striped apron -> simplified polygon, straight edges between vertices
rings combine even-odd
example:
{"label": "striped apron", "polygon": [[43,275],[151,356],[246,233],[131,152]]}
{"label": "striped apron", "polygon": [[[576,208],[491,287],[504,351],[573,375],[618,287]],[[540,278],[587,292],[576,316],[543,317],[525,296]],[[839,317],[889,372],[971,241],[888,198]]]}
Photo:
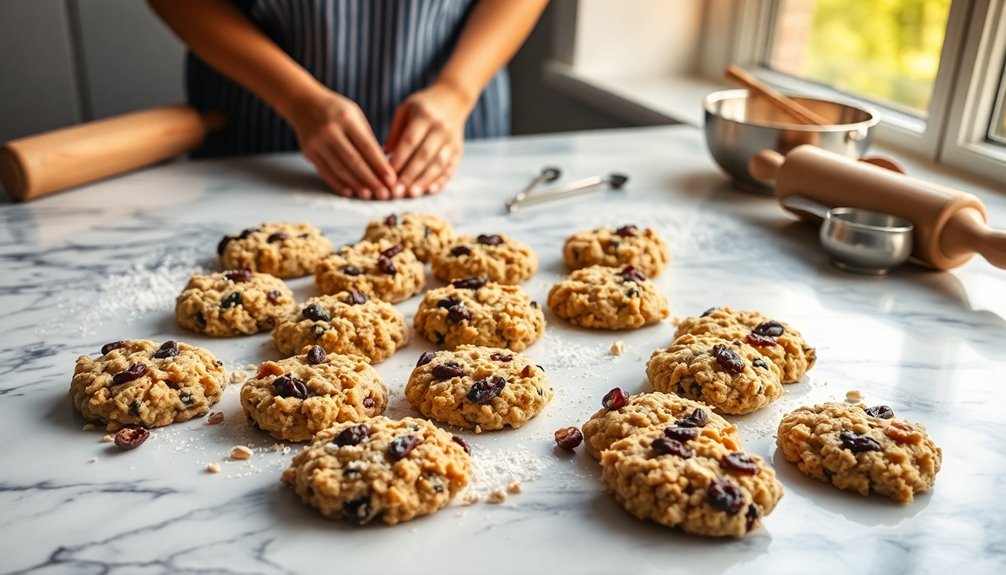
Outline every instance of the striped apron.
{"label": "striped apron", "polygon": [[[238,8],[286,53],[330,89],[357,102],[381,144],[386,140],[396,108],[411,94],[430,85],[451,54],[474,0],[232,0]],[[187,60],[186,79],[189,103],[201,111],[224,110],[229,118],[225,128],[209,135],[193,158],[298,150],[298,143],[293,131],[279,115],[257,97],[232,82],[190,53]],[[509,87],[505,69],[495,75],[481,94],[465,126],[465,138],[501,137],[509,133]]]}

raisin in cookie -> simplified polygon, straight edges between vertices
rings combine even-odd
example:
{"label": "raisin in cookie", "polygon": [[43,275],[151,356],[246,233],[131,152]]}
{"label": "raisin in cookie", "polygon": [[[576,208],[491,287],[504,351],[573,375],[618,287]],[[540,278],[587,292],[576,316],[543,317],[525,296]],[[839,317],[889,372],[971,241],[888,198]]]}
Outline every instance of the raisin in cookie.
{"label": "raisin in cookie", "polygon": [[509,348],[514,351],[521,351],[541,337],[545,326],[544,315],[539,304],[533,300],[518,286],[486,282],[484,278],[470,278],[456,281],[445,287],[431,290],[426,293],[414,318],[414,325],[417,332],[433,343],[451,349],[467,344]]}
{"label": "raisin in cookie", "polygon": [[563,254],[566,264],[573,270],[595,265],[614,267],[630,265],[642,270],[647,276],[657,277],[669,261],[669,251],[665,242],[650,227],[640,230],[637,226],[629,224],[618,228],[604,227],[570,236],[564,244]]}
{"label": "raisin in cookie", "polygon": [[602,452],[618,441],[634,434],[648,431],[655,428],[684,427],[695,429],[696,434],[721,443],[733,452],[741,449],[742,443],[737,427],[715,413],[705,404],[680,397],[672,393],[650,392],[628,397],[626,403],[614,409],[603,408],[594,414],[582,427],[587,452],[592,456],[599,459]]}
{"label": "raisin in cookie", "polygon": [[178,324],[183,328],[212,336],[223,337],[255,334],[259,332],[273,329],[278,318],[288,315],[295,305],[292,293],[283,281],[271,275],[243,270],[235,270],[209,275],[195,275],[190,278],[184,290],[176,299],[175,313]]}
{"label": "raisin in cookie", "polygon": [[301,277],[312,273],[320,260],[332,250],[332,246],[328,239],[316,228],[306,223],[278,222],[280,223],[265,223],[258,227],[246,229],[236,236],[226,235],[218,244],[218,252],[222,268],[227,269],[247,269],[283,278]]}
{"label": "raisin in cookie", "polygon": [[353,290],[358,291],[370,297],[393,303],[400,302],[423,290],[425,282],[425,269],[412,252],[401,245],[382,240],[378,242],[362,241],[350,246],[344,246],[320,262],[315,271],[316,284],[323,293],[329,294]]}
{"label": "raisin in cookie", "polygon": [[679,338],[666,350],[657,350],[653,352],[646,368],[647,377],[655,390],[674,393],[693,400],[703,401],[722,413],[731,414],[746,414],[761,408],[778,399],[783,394],[778,367],[759,353],[755,348],[738,340],[731,341],[712,337],[698,337],[686,335]]}
{"label": "raisin in cookie", "polygon": [[519,427],[538,414],[552,398],[554,393],[542,369],[534,365],[528,357],[505,349],[464,345],[453,351],[427,352],[422,354],[406,385],[405,391],[408,401],[425,416],[442,423],[479,431]]}
{"label": "raisin in cookie", "polygon": [[653,282],[647,281],[646,276],[638,269],[632,266],[617,268],[597,265],[577,270],[552,287],[548,296],[548,304],[555,314],[575,325],[587,328],[616,330],[633,329],[659,322],[669,315],[667,300],[660,292]]}
{"label": "raisin in cookie", "polygon": [[724,308],[711,308],[698,317],[687,317],[679,322],[675,337],[687,334],[698,336],[712,336],[728,339],[740,339],[757,348],[759,352],[778,366],[781,372],[781,379],[784,384],[798,382],[816,362],[816,351],[806,343],[800,333],[787,324],[773,320],[758,312],[738,311],[725,306]]}
{"label": "raisin in cookie", "polygon": [[483,234],[476,236],[464,236],[458,237],[440,251],[433,254],[430,261],[432,270],[436,277],[446,282],[459,278],[484,277],[491,281],[503,284],[519,284],[531,277],[536,272],[538,265],[538,256],[528,245],[502,234]]}
{"label": "raisin in cookie", "polygon": [[760,526],[761,519],[771,513],[783,495],[783,489],[774,472],[760,457],[737,452],[708,438],[682,432],[694,429],[669,427],[632,435],[615,443],[601,454],[602,483],[626,509],[639,519],[649,520],[696,535],[741,537]]}
{"label": "raisin in cookie", "polygon": [[255,376],[244,383],[240,395],[240,402],[245,414],[260,428],[268,432],[276,439],[292,441],[307,441],[318,432],[336,423],[357,422],[383,413],[387,402],[387,390],[379,375],[364,357],[328,354],[321,346],[312,346],[303,354],[275,362],[267,361],[260,366]]}
{"label": "raisin in cookie", "polygon": [[796,464],[804,474],[844,490],[855,491],[864,496],[874,492],[898,502],[911,502],[915,494],[930,490],[941,467],[942,451],[928,436],[923,426],[894,418],[894,411],[888,406],[865,407],[861,404],[834,403],[797,408],[783,417],[778,428],[777,443],[786,460]]}
{"label": "raisin in cookie", "polygon": [[290,466],[282,474],[281,481],[292,488],[303,502],[318,509],[323,516],[330,518],[344,518],[355,524],[365,524],[377,518],[390,525],[432,513],[443,507],[468,484],[471,473],[471,462],[465,442],[423,419],[405,418],[399,421],[379,416],[360,423],[339,424],[317,433],[312,443],[294,457]]}
{"label": "raisin in cookie", "polygon": [[450,224],[444,219],[430,215],[406,213],[399,215],[392,214],[384,218],[369,222],[362,239],[373,242],[385,240],[395,244],[400,244],[413,252],[418,260],[422,262],[428,262],[433,253],[441,251],[453,238],[453,232]]}
{"label": "raisin in cookie", "polygon": [[75,406],[86,419],[109,423],[155,427],[185,421],[208,412],[210,406],[218,402],[226,383],[225,370],[215,356],[207,350],[179,342],[169,341],[159,344],[149,340],[140,339],[113,342],[102,347],[100,357],[94,359],[83,355],[77,359],[70,387],[70,394]]}
{"label": "raisin in cookie", "polygon": [[277,349],[286,356],[295,355],[307,346],[319,345],[329,353],[365,356],[375,364],[389,357],[408,342],[408,329],[403,315],[392,304],[376,299],[371,299],[356,290],[335,295],[321,296],[308,299],[302,306],[280,321],[272,334]]}

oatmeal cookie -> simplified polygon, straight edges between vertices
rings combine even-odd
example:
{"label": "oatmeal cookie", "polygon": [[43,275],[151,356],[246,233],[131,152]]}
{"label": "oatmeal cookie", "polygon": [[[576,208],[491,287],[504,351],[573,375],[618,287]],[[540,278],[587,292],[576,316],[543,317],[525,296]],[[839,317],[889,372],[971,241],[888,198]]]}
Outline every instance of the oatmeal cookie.
{"label": "oatmeal cookie", "polygon": [[361,241],[354,245],[341,247],[318,264],[315,273],[316,286],[324,293],[329,294],[354,290],[371,297],[394,303],[402,301],[422,291],[425,284],[425,271],[423,265],[410,250],[385,240],[377,242]]}
{"label": "oatmeal cookie", "polygon": [[432,215],[404,213],[400,215],[392,214],[382,219],[374,220],[368,223],[362,240],[377,242],[385,240],[395,244],[401,244],[407,249],[411,250],[419,261],[428,262],[432,254],[442,250],[453,238],[453,232],[450,224],[444,219]]}
{"label": "oatmeal cookie", "polygon": [[387,390],[379,375],[364,357],[326,353],[322,347],[314,346],[306,349],[304,354],[274,362],[268,361],[262,364],[255,375],[243,384],[240,394],[240,402],[245,414],[259,427],[277,439],[299,442],[309,440],[318,432],[336,423],[357,422],[383,413],[387,402]]}
{"label": "oatmeal cookie", "polygon": [[295,305],[292,292],[283,281],[271,275],[243,270],[232,270],[226,272],[207,275],[195,275],[190,278],[184,290],[176,299],[175,313],[178,324],[185,329],[218,337],[249,335],[273,329],[278,318],[288,315]]}
{"label": "oatmeal cookie", "polygon": [[654,277],[659,275],[670,259],[667,245],[652,228],[639,229],[636,225],[629,224],[618,228],[602,227],[591,231],[574,234],[566,240],[563,250],[564,261],[572,270],[597,265],[616,267],[630,265],[643,271],[647,276]]}
{"label": "oatmeal cookie", "polygon": [[316,228],[306,223],[278,222],[280,223],[264,223],[259,227],[245,229],[237,235],[227,235],[219,242],[217,250],[222,269],[245,269],[268,274],[281,278],[293,278],[311,274],[320,260],[332,250],[332,246],[328,239]]}
{"label": "oatmeal cookie", "polygon": [[765,406],[779,398],[782,394],[778,367],[759,353],[757,349],[739,340],[726,340],[713,337],[698,337],[687,335],[678,338],[667,350],[659,349],[653,352],[646,368],[647,377],[655,390],[674,393],[693,400],[703,401],[723,414],[743,414],[752,412]]}
{"label": "oatmeal cookie", "polygon": [[329,353],[365,356],[375,364],[389,357],[408,342],[408,329],[403,315],[392,304],[376,299],[371,299],[359,292],[352,291],[334,295],[321,296],[308,299],[305,303],[279,322],[272,335],[277,349],[286,356],[294,355],[307,346],[320,345]]}
{"label": "oatmeal cookie", "polygon": [[313,442],[294,457],[290,466],[282,474],[281,481],[293,489],[303,502],[318,509],[324,517],[341,518],[362,525],[378,518],[389,526],[434,512],[443,507],[468,484],[471,473],[471,461],[463,441],[423,419],[407,418],[398,421],[379,416],[360,423],[338,424],[318,433]]}
{"label": "oatmeal cookie", "polygon": [[423,353],[409,378],[405,391],[407,400],[424,415],[441,423],[470,429],[491,430],[519,427],[538,414],[552,398],[554,393],[542,369],[525,356],[506,349],[463,345],[452,351],[428,352]]}
{"label": "oatmeal cookie", "polygon": [[113,342],[102,347],[100,357],[81,356],[77,359],[70,387],[70,395],[75,406],[85,418],[106,423],[114,422],[122,426],[134,425],[156,427],[185,421],[208,412],[210,406],[218,402],[226,383],[226,374],[221,362],[209,351],[180,342],[170,341],[161,344],[148,340],[139,339]]}
{"label": "oatmeal cookie", "polygon": [[629,265],[620,268],[597,265],[576,270],[551,288],[548,297],[548,304],[555,314],[575,325],[587,328],[616,330],[633,329],[659,322],[669,315],[668,303],[653,282],[648,281],[645,275],[638,269]]}
{"label": "oatmeal cookie", "polygon": [[445,282],[460,278],[485,277],[491,281],[503,284],[519,284],[531,277],[536,272],[538,265],[538,256],[528,245],[502,234],[483,234],[476,236],[464,236],[458,237],[440,251],[433,254],[430,261],[432,270],[436,277]]}
{"label": "oatmeal cookie", "polygon": [[896,419],[891,407],[882,405],[868,408],[864,405],[833,402],[809,407],[801,407],[785,415],[779,424],[777,443],[786,460],[797,465],[801,472],[820,481],[829,482],[840,489],[854,491],[864,496],[874,492],[898,502],[911,502],[915,494],[930,490],[941,467],[942,451],[928,436],[923,425]]}
{"label": "oatmeal cookie", "polygon": [[449,350],[465,344],[507,348],[515,351],[521,351],[539,339],[543,333],[545,325],[544,315],[539,304],[531,299],[521,287],[488,282],[481,278],[470,278],[456,281],[445,287],[431,290],[426,293],[414,318],[414,325],[417,332],[430,341]]}
{"label": "oatmeal cookie", "polygon": [[756,347],[760,353],[777,365],[781,372],[781,379],[784,384],[798,382],[816,362],[816,350],[807,344],[800,333],[787,324],[773,320],[758,312],[738,311],[725,306],[724,308],[711,308],[698,317],[686,317],[679,322],[675,337],[690,334],[696,336],[713,336],[725,339],[740,339]]}

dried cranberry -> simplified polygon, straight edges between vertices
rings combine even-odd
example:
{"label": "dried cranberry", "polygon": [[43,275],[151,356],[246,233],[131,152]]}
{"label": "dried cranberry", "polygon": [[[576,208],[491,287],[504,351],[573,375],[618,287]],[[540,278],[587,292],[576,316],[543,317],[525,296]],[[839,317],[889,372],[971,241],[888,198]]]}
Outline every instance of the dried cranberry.
{"label": "dried cranberry", "polygon": [[487,403],[498,396],[502,391],[506,385],[507,381],[503,377],[496,375],[492,375],[474,382],[466,397],[470,401],[474,403],[481,404]]}
{"label": "dried cranberry", "polygon": [[753,332],[746,335],[745,340],[748,344],[757,347],[765,347],[778,345],[778,340],[771,336],[761,335]]}
{"label": "dried cranberry", "polygon": [[217,251],[218,255],[222,256],[229,242],[235,239],[234,237],[229,235],[225,235],[219,242],[217,247]]}
{"label": "dried cranberry", "polygon": [[394,227],[398,225],[398,219],[396,214],[389,214],[384,220],[384,224],[389,227]]}
{"label": "dried cranberry", "polygon": [[461,302],[460,298],[453,296],[448,296],[450,297],[440,299],[436,304],[438,308],[448,309],[455,306],[460,304]]}
{"label": "dried cranberry", "polygon": [[148,370],[147,366],[142,363],[134,363],[128,367],[125,371],[115,374],[112,379],[114,385],[118,385],[136,380],[146,374]]}
{"label": "dried cranberry", "polygon": [[405,457],[416,447],[421,443],[421,439],[414,435],[407,435],[398,437],[391,441],[387,448],[387,455],[393,460],[399,460]]}
{"label": "dried cranberry", "polygon": [[760,514],[757,506],[753,503],[749,505],[749,506],[745,514],[745,527],[747,532],[750,532],[759,518]]}
{"label": "dried cranberry", "polygon": [[870,416],[881,419],[892,419],[895,415],[893,409],[886,405],[878,405],[864,409],[865,413]]}
{"label": "dried cranberry", "polygon": [[143,427],[129,427],[121,429],[115,436],[114,441],[116,446],[122,450],[129,450],[137,448],[141,445],[148,439],[150,434],[148,430]]}
{"label": "dried cranberry", "polygon": [[679,440],[674,439],[666,437],[659,437],[651,443],[651,447],[657,454],[664,455],[673,455],[684,459],[688,459],[694,456],[694,452]]}
{"label": "dried cranberry", "polygon": [[243,230],[242,231],[237,238],[242,240],[248,238],[251,234],[256,232],[258,228],[248,228]]}
{"label": "dried cranberry", "polygon": [[678,421],[677,425],[681,427],[686,427],[690,428],[703,427],[708,423],[708,414],[703,408],[696,408],[692,413]]}
{"label": "dried cranberry", "polygon": [[671,439],[683,442],[696,439],[699,435],[699,430],[693,427],[681,426],[671,426],[664,429],[664,435]]}
{"label": "dried cranberry", "polygon": [[714,307],[711,307],[704,311],[700,316],[701,317],[706,317],[710,315],[718,309]]}
{"label": "dried cranberry", "polygon": [[555,441],[558,447],[565,450],[572,451],[581,444],[584,438],[582,432],[576,427],[567,427],[556,430],[554,434]]}
{"label": "dried cranberry", "polygon": [[227,309],[236,305],[240,305],[242,302],[242,294],[240,291],[236,291],[229,294],[220,302],[219,307],[222,309]]}
{"label": "dried cranberry", "polygon": [[466,440],[461,437],[456,435],[452,435],[452,441],[456,443],[462,447],[466,454],[470,455],[471,451],[470,446]]}
{"label": "dried cranberry", "polygon": [[242,269],[240,270],[236,270],[225,272],[225,277],[229,280],[237,283],[246,282],[250,281],[253,277],[253,272],[248,269]]}
{"label": "dried cranberry", "polygon": [[739,374],[744,371],[745,364],[741,356],[726,345],[722,344],[715,344],[711,351],[718,364],[726,371],[735,375]]}
{"label": "dried cranberry", "polygon": [[637,283],[645,282],[647,279],[644,273],[640,270],[630,265],[625,265],[618,274],[626,281],[631,281]]}
{"label": "dried cranberry", "polygon": [[310,349],[306,355],[307,362],[311,365],[317,365],[322,363],[326,360],[327,354],[323,347],[315,345]]}
{"label": "dried cranberry", "polygon": [[877,451],[881,451],[881,445],[873,438],[864,434],[860,434],[850,430],[845,430],[840,433],[840,439],[843,447],[854,453]]}
{"label": "dried cranberry", "polygon": [[752,361],[752,366],[755,367],[762,369],[768,369],[769,367],[767,363],[761,358],[756,358],[756,359]]}
{"label": "dried cranberry", "polygon": [[388,256],[380,255],[377,260],[377,266],[380,271],[385,274],[390,275],[397,275],[397,269],[392,260]]}
{"label": "dried cranberry", "polygon": [[636,225],[630,224],[616,229],[616,234],[621,237],[633,237],[637,235],[638,229]]}
{"label": "dried cranberry", "polygon": [[450,284],[453,286],[460,289],[467,289],[478,290],[486,284],[488,280],[484,277],[477,277],[475,278],[471,278],[455,280]]}
{"label": "dried cranberry", "polygon": [[122,348],[126,345],[126,341],[117,341],[104,344],[100,350],[101,355],[105,355],[111,351]]}
{"label": "dried cranberry", "polygon": [[752,331],[752,333],[759,335],[771,337],[777,337],[782,336],[785,332],[784,327],[778,321],[770,320],[757,325]]}
{"label": "dried cranberry", "polygon": [[462,303],[449,308],[447,318],[454,323],[459,323],[471,319],[471,313]]}
{"label": "dried cranberry", "polygon": [[333,438],[332,443],[338,446],[354,446],[359,444],[370,435],[369,427],[365,424],[361,423],[345,428]]}
{"label": "dried cranberry", "polygon": [[281,242],[285,241],[290,237],[286,233],[282,232],[277,232],[270,234],[267,238],[267,243]]}
{"label": "dried cranberry", "polygon": [[374,513],[369,496],[363,496],[347,502],[343,505],[342,513],[348,519],[359,525],[363,525],[374,519]]}
{"label": "dried cranberry", "polygon": [[451,256],[459,257],[469,255],[471,254],[471,250],[469,247],[462,245],[453,247],[450,251]]}
{"label": "dried cranberry", "polygon": [[420,367],[429,363],[436,357],[436,353],[431,351],[426,351],[421,354],[415,367]]}
{"label": "dried cranberry", "polygon": [[452,361],[436,365],[430,370],[433,377],[439,380],[447,379],[455,377],[459,377],[464,375],[464,367],[458,363],[453,361]]}
{"label": "dried cranberry", "polygon": [[329,321],[330,317],[329,313],[317,303],[311,303],[304,307],[301,314],[307,319],[318,321]]}
{"label": "dried cranberry", "polygon": [[628,397],[620,388],[615,387],[602,397],[602,406],[610,410],[618,410],[626,404]]}
{"label": "dried cranberry", "polygon": [[513,359],[513,356],[509,354],[505,354],[500,352],[493,352],[489,357],[490,360],[504,362],[504,363],[509,362]]}
{"label": "dried cranberry", "polygon": [[158,350],[153,354],[153,358],[158,359],[164,359],[176,356],[180,353],[176,341],[168,340],[162,344]]}
{"label": "dried cranberry", "polygon": [[342,271],[345,275],[353,277],[361,275],[363,273],[361,269],[351,265],[343,266]]}
{"label": "dried cranberry", "polygon": [[376,405],[376,401],[371,396],[367,396],[369,397],[364,398],[362,402],[363,406],[366,408],[372,408]]}
{"label": "dried cranberry", "polygon": [[346,303],[353,305],[361,305],[366,303],[370,299],[366,295],[356,290],[350,290],[346,298]]}
{"label": "dried cranberry", "polygon": [[267,293],[267,299],[270,304],[277,305],[279,301],[283,294],[278,290],[272,290]]}
{"label": "dried cranberry", "polygon": [[732,515],[737,514],[744,505],[744,498],[743,493],[739,487],[733,483],[725,479],[718,479],[711,481],[707,489],[707,498],[712,507]]}
{"label": "dried cranberry", "polygon": [[479,244],[492,246],[499,245],[503,243],[503,239],[500,235],[496,234],[481,234],[476,237]]}
{"label": "dried cranberry", "polygon": [[283,397],[290,397],[298,399],[306,399],[309,394],[304,380],[285,374],[278,377],[273,381],[273,385],[276,395]]}
{"label": "dried cranberry", "polygon": [[400,243],[381,251],[379,254],[390,259],[394,257],[403,252],[404,248]]}
{"label": "dried cranberry", "polygon": [[721,468],[736,475],[755,475],[758,471],[758,465],[752,458],[741,452],[734,452],[726,455],[720,462]]}

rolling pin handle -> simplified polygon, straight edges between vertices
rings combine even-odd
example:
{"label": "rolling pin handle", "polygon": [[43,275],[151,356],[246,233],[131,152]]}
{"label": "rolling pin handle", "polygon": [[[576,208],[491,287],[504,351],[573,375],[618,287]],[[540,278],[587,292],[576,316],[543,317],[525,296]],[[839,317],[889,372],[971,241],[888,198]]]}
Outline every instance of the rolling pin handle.
{"label": "rolling pin handle", "polygon": [[941,248],[945,256],[954,258],[967,253],[976,252],[981,255],[990,263],[999,268],[1006,269],[1006,231],[992,229],[987,226],[983,215],[974,208],[965,208],[956,212],[947,223],[942,237]]}

